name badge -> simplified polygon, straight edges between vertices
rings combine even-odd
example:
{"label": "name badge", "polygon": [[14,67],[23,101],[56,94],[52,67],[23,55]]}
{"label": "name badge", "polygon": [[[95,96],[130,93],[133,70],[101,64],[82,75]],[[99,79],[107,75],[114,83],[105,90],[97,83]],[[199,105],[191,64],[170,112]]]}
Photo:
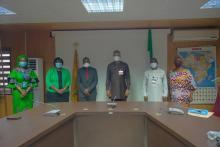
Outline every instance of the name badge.
{"label": "name badge", "polygon": [[27,88],[28,87],[28,83],[26,82],[22,82],[22,88]]}
{"label": "name badge", "polygon": [[124,71],[123,70],[119,70],[118,73],[120,76],[123,75],[124,75]]}
{"label": "name badge", "polygon": [[151,81],[153,83],[151,84],[156,84],[156,83],[158,79],[157,77],[153,77]]}

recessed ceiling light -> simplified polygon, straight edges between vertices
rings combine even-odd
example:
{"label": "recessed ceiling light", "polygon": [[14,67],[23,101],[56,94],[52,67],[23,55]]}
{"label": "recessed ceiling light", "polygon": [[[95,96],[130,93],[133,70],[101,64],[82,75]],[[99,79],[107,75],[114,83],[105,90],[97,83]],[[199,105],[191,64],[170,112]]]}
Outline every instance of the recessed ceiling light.
{"label": "recessed ceiling light", "polygon": [[209,1],[204,4],[204,5],[200,7],[200,9],[204,9],[215,8],[220,8],[220,0],[209,0]]}
{"label": "recessed ceiling light", "polygon": [[124,2],[124,0],[81,0],[82,4],[83,4],[87,11],[87,12],[91,13],[106,12],[123,12]]}
{"label": "recessed ceiling light", "polygon": [[16,13],[12,11],[0,6],[0,15],[12,15],[16,14]]}

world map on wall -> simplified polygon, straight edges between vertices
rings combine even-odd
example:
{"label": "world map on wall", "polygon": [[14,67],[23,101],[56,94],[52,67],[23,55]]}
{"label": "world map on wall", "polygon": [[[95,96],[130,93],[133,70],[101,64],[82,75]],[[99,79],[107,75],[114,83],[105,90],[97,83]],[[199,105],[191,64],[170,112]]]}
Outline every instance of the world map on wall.
{"label": "world map on wall", "polygon": [[211,46],[213,47],[202,47],[182,48],[178,48],[177,53],[183,60],[183,66],[188,69],[189,69],[193,76],[195,80],[197,87],[197,89],[193,96],[194,102],[196,101],[199,103],[213,103],[215,102],[216,94],[216,84],[214,81],[216,78],[216,47]]}
{"label": "world map on wall", "polygon": [[178,53],[180,57],[184,59],[183,66],[188,69],[190,70],[190,71],[193,75],[198,87],[215,87],[215,82],[212,81],[216,78],[215,75],[216,71],[215,70],[216,65],[215,54],[214,55],[212,51],[202,51],[204,50],[198,51],[198,50],[196,51],[179,51]]}

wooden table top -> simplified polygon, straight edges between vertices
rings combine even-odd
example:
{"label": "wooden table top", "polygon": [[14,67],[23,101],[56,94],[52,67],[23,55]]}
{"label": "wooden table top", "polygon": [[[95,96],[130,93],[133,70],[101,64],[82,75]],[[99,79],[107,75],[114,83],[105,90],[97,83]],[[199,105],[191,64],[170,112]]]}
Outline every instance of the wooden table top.
{"label": "wooden table top", "polygon": [[[115,114],[121,112],[123,113],[141,113],[160,126],[178,138],[189,144],[193,146],[204,147],[215,147],[215,142],[208,139],[206,133],[211,130],[214,131],[220,131],[220,118],[213,116],[207,119],[190,116],[185,114],[183,115],[172,115],[167,113],[167,108],[174,104],[170,103],[159,103],[129,102],[118,102],[117,107],[110,111],[105,102],[79,102],[74,104],[70,103],[63,103],[55,104],[60,108],[62,112],[60,116],[54,117],[48,117],[41,115],[45,112],[51,109],[51,107],[45,104],[32,109],[21,113],[22,118],[18,120],[8,120],[5,118],[0,119],[0,147],[13,147],[23,145],[27,145],[34,142],[40,138],[44,135],[52,131],[61,125],[68,120],[72,119],[74,116],[79,115],[85,113],[92,113],[97,114],[101,112],[103,113],[107,113],[112,110]],[[162,114],[158,116],[158,112]]]}

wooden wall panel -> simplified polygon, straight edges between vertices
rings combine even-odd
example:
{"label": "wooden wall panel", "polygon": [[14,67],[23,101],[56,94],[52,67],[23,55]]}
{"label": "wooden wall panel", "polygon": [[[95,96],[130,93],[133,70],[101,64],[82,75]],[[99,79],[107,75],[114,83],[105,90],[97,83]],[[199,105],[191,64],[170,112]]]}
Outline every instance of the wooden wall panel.
{"label": "wooden wall panel", "polygon": [[52,65],[53,67],[53,60],[55,56],[55,51],[54,44],[55,46],[54,39],[50,37],[50,32],[48,31],[30,31],[28,32],[27,33],[27,55],[30,57],[34,57],[43,58],[44,60],[44,65],[45,73]]}
{"label": "wooden wall panel", "polygon": [[[8,47],[12,49],[12,68],[16,67],[15,66],[15,60],[17,56],[21,54],[25,54],[29,56],[29,57],[42,58],[44,63],[44,78],[48,68],[52,66],[52,62],[54,58],[55,54],[54,41],[54,39],[50,37],[50,31],[41,31],[37,30],[33,31],[34,30],[30,31],[0,31],[0,37],[1,39],[2,47]],[[12,100],[10,101],[8,97],[3,97],[0,101],[0,117],[2,117],[6,115],[6,114],[11,114],[12,106]],[[6,111],[6,103],[5,99],[7,99],[8,105],[7,104],[7,109],[9,109],[8,113]]]}
{"label": "wooden wall panel", "polygon": [[0,99],[0,118],[6,115],[7,113],[7,109],[6,111],[7,108],[6,103],[5,99],[6,100],[4,96],[1,96]]}
{"label": "wooden wall panel", "polygon": [[7,115],[11,115],[13,113],[12,104],[12,96],[10,95],[6,95],[8,96],[1,96],[0,101],[0,118],[6,116]]}
{"label": "wooden wall panel", "polygon": [[15,67],[15,60],[17,56],[21,54],[25,54],[25,45],[24,38],[25,40],[24,33],[23,31],[6,31],[8,32],[2,31],[0,35],[1,35],[2,41],[1,40],[2,44],[2,47],[8,47],[12,49],[12,53],[11,58],[13,62],[12,63],[12,67]]}

